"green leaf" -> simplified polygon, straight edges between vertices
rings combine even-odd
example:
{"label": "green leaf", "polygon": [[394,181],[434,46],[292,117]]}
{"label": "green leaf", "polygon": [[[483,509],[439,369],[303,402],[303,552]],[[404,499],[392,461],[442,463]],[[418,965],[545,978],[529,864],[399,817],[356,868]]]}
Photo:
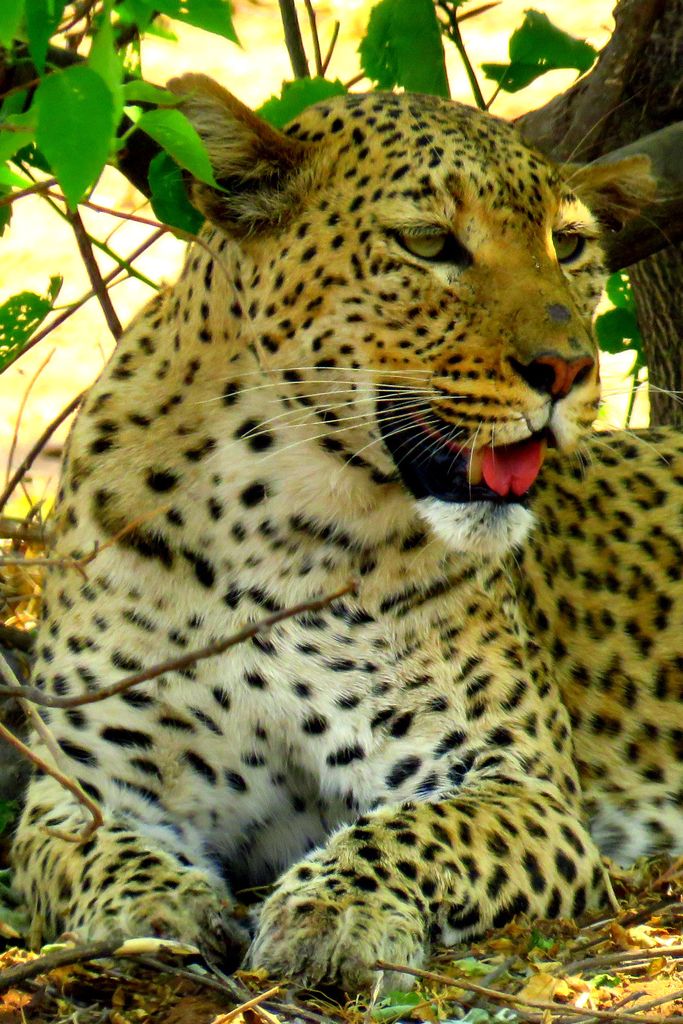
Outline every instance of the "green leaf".
{"label": "green leaf", "polygon": [[381,89],[390,89],[397,85],[403,86],[406,90],[442,96],[448,98],[450,94],[446,70],[441,31],[433,0],[382,0],[371,11],[366,34],[359,47],[361,66],[366,75]]}
{"label": "green leaf", "polygon": [[162,13],[168,16],[238,43],[238,39],[233,26],[231,4],[226,0],[132,0],[126,0],[126,6],[129,13],[138,24],[152,14]]}
{"label": "green leaf", "polygon": [[292,121],[306,108],[320,101],[339,95],[345,94],[346,90],[342,83],[337,80],[332,81],[319,77],[296,79],[295,81],[283,83],[280,97],[273,96],[260,107],[256,112],[274,127],[280,128]]}
{"label": "green leaf", "polygon": [[67,0],[25,0],[25,18],[29,51],[32,59],[39,73],[43,74],[49,40],[59,25]]}
{"label": "green leaf", "polygon": [[216,183],[207,152],[199,135],[188,119],[178,109],[160,109],[142,113],[135,126],[147,134],[172,156],[175,161],[201,181],[215,186]]}
{"label": "green leaf", "polygon": [[379,1021],[392,1022],[402,1017],[409,1017],[415,1007],[424,1001],[423,997],[416,992],[407,992],[400,990],[392,990],[385,995],[372,1011],[372,1018]]}
{"label": "green leaf", "polygon": [[635,314],[630,310],[622,308],[616,308],[607,311],[596,319],[595,325],[596,335],[600,349],[609,353],[617,353],[622,352],[626,349],[636,350],[638,354],[636,369],[645,364],[642,341]]}
{"label": "green leaf", "polygon": [[11,158],[25,146],[31,143],[32,139],[32,132],[2,130],[2,126],[0,126],[0,162],[3,162]]}
{"label": "green leaf", "polygon": [[10,297],[0,308],[0,372],[21,353],[30,339],[52,308],[61,284],[61,278],[52,278],[47,296],[41,296],[32,292],[23,292]]}
{"label": "green leaf", "polygon": [[613,988],[619,986],[622,980],[618,977],[613,975],[602,973],[604,974],[599,974],[590,979],[589,984],[594,988]]}
{"label": "green leaf", "polygon": [[24,0],[4,0],[0,6],[0,46],[9,47],[11,44],[18,30],[22,15],[24,11]]}
{"label": "green leaf", "polygon": [[85,192],[98,178],[108,157],[116,125],[112,94],[100,75],[88,66],[74,66],[52,74],[43,80],[37,90],[35,99],[38,115],[36,138],[40,149],[48,160],[71,208],[74,208]]}
{"label": "green leaf", "polygon": [[[12,204],[8,204],[0,207],[0,238],[4,235],[6,229],[10,224],[12,213]],[[9,187],[0,184],[0,199],[4,199],[11,191]]]}
{"label": "green leaf", "polygon": [[174,106],[181,102],[181,98],[177,95],[169,91],[151,84],[142,80],[137,80],[126,83],[123,87],[123,95],[126,102],[143,102],[152,103],[164,106]]}
{"label": "green leaf", "polygon": [[123,58],[117,51],[115,45],[114,32],[110,16],[111,3],[105,3],[101,21],[93,40],[88,59],[88,66],[100,75],[110,91],[113,101],[115,124],[119,123],[123,108],[123,93],[122,89],[123,69]]}
{"label": "green leaf", "polygon": [[0,186],[4,186],[21,188],[25,188],[36,183],[29,179],[14,172],[7,164],[0,166]]}
{"label": "green leaf", "polygon": [[166,152],[162,152],[153,158],[149,166],[148,179],[151,190],[151,205],[158,219],[169,225],[194,234],[198,233],[203,223],[203,217],[189,202],[180,168]]}
{"label": "green leaf", "polygon": [[554,945],[556,940],[545,936],[535,928],[532,927],[529,944],[529,950],[536,948],[547,950],[551,949]]}
{"label": "green leaf", "polygon": [[615,307],[626,309],[635,313],[635,302],[628,273],[625,271],[619,271],[608,278],[606,285],[606,290],[608,297]]}
{"label": "green leaf", "polygon": [[517,92],[548,71],[573,67],[581,74],[588,70],[596,59],[597,51],[587,43],[572,36],[553,25],[546,14],[533,10],[527,10],[523,24],[511,36],[509,44],[510,64],[483,63],[481,67],[488,78],[495,81],[507,92]]}

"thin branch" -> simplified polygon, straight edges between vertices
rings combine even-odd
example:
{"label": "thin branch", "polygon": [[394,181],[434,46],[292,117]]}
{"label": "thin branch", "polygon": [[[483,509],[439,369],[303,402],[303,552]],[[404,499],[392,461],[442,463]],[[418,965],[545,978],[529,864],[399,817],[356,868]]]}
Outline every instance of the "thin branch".
{"label": "thin branch", "polygon": [[294,2],[294,0],[279,0],[279,4],[287,48],[295,77],[300,78],[310,77],[309,70]]}
{"label": "thin branch", "polygon": [[255,1007],[274,996],[280,991],[281,985],[277,985],[263,992],[258,994],[245,1002],[229,1011],[214,1018],[212,1024],[229,1024],[237,1015]]}
{"label": "thin branch", "polygon": [[0,515],[0,540],[9,540],[27,544],[47,546],[50,533],[46,530],[45,524],[40,522],[35,523],[19,518]]}
{"label": "thin branch", "polygon": [[[61,325],[83,306],[86,302],[95,297],[95,291],[91,290],[73,303],[69,307],[56,317],[43,329],[33,336],[29,342],[6,363],[4,369],[8,368],[18,359],[41,341],[54,330]],[[105,284],[110,285],[120,273],[125,272],[139,277],[131,264],[158,240],[171,229],[164,227],[150,235],[132,254],[125,258],[117,258],[118,266],[107,275],[104,279]],[[0,501],[0,508],[2,508],[2,501]]]}
{"label": "thin branch", "polygon": [[29,381],[27,386],[24,391],[14,425],[13,433],[7,460],[7,464],[5,478],[5,487],[8,484],[11,473],[11,469],[18,438],[18,436],[25,407],[33,387],[47,365],[54,355],[54,349],[52,349],[37,369]]}
{"label": "thin branch", "polygon": [[51,972],[57,968],[77,963],[111,957],[145,957],[154,953],[170,952],[182,956],[194,953],[194,949],[172,940],[149,938],[140,938],[123,941],[120,935],[112,938],[55,950],[43,956],[17,964],[0,971],[0,990],[16,986],[27,980]]}
{"label": "thin branch", "polygon": [[304,0],[304,4],[307,12],[314,51],[314,56],[317,76],[322,77],[324,74],[324,70],[319,37],[315,12],[312,4],[312,0]]}
{"label": "thin branch", "polygon": [[73,413],[84,397],[85,391],[74,397],[50,424],[46,427],[17,468],[0,495],[0,511],[4,508],[9,498],[32,465],[50,438],[62,423]]}
{"label": "thin branch", "polygon": [[450,6],[445,0],[440,0],[438,5],[448,18],[448,23],[446,35],[454,44],[459,54],[466,72],[477,106],[482,110],[487,110],[485,101],[474,70],[463,42],[455,9]]}
{"label": "thin branch", "polygon": [[335,21],[331,38],[327,52],[322,62],[322,76],[326,74],[333,55],[340,31],[340,21]]}
{"label": "thin branch", "polygon": [[[352,580],[334,592],[317,599],[301,603],[281,610],[256,623],[248,625],[230,636],[176,658],[168,660],[126,677],[95,692],[70,697],[46,694],[40,689],[22,686],[20,696],[42,706],[69,708],[100,702],[137,685],[157,678],[165,673],[185,669],[199,661],[221,654],[230,648],[269,631],[274,625],[298,615],[323,609],[340,597],[355,591],[357,583]],[[17,697],[20,693],[13,687],[0,687],[0,696]]]}
{"label": "thin branch", "polygon": [[18,191],[10,193],[6,196],[0,198],[0,208],[10,205],[16,201],[29,195],[43,192],[57,185],[57,178],[52,178],[41,182],[37,182]]}
{"label": "thin branch", "polygon": [[81,257],[85,266],[93,290],[99,302],[107,324],[115,340],[119,340],[122,333],[122,327],[108,292],[99,267],[95,259],[90,237],[86,230],[79,212],[77,210],[67,215],[75,236]]}
{"label": "thin branch", "polygon": [[[85,827],[81,833],[74,835],[54,829],[44,829],[47,833],[66,841],[80,844],[86,842],[103,823],[102,813],[99,807],[84,791],[77,782],[63,773],[55,766],[50,765],[17,737],[4,725],[0,722],[0,737],[32,763],[41,771],[53,778],[64,788],[70,792],[82,806],[88,810],[91,816],[91,820]],[[17,696],[16,690],[12,687],[2,687],[10,695]]]}
{"label": "thin branch", "polygon": [[[495,1001],[544,1011],[548,1010],[583,1017],[587,1016],[586,1007],[581,1008],[568,1004],[533,999],[490,988],[460,978],[456,978],[417,968],[379,960],[375,965],[376,969],[408,974],[419,978],[472,992]],[[590,1015],[598,1020],[625,1021],[631,1024],[662,1024],[662,1018],[654,1015],[642,1015],[635,1013],[616,1013],[611,1011],[591,1010]],[[683,1024],[683,1016],[670,1016],[666,1018],[667,1024]],[[666,948],[661,948],[657,951],[659,956],[666,956],[668,952]]]}

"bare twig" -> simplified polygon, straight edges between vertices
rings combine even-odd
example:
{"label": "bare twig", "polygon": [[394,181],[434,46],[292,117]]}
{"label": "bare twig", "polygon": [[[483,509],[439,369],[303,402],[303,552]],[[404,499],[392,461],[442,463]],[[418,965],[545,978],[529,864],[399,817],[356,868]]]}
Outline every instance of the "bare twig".
{"label": "bare twig", "polygon": [[446,35],[454,44],[459,54],[467,75],[475,101],[479,109],[486,110],[486,104],[473,67],[471,63],[462,39],[456,11],[447,0],[439,0],[438,6],[445,14],[448,20],[446,28]]}
{"label": "bare twig", "polygon": [[315,12],[311,0],[304,0],[304,3],[308,17],[314,51],[314,56],[317,76],[323,77],[324,71]]}
{"label": "bare twig", "polygon": [[123,941],[120,934],[108,939],[54,950],[46,955],[18,964],[0,971],[0,990],[16,986],[27,980],[52,971],[57,968],[77,963],[111,957],[127,957],[139,958],[143,961],[151,953],[168,952],[182,956],[196,953],[194,949],[172,940],[152,938],[131,939]]}
{"label": "bare twig", "polygon": [[550,973],[574,974],[586,968],[601,970],[607,966],[623,964],[625,968],[633,963],[657,958],[661,956],[679,959],[683,958],[683,945],[665,947],[659,946],[655,948],[628,950],[575,960],[567,964],[561,964]]}
{"label": "bare twig", "polygon": [[309,70],[296,11],[294,0],[279,0],[280,9],[286,44],[295,77],[300,78],[310,77]]}
{"label": "bare twig", "polygon": [[40,522],[35,523],[22,519],[0,515],[0,540],[9,540],[29,544],[47,546],[49,535],[44,523]]}
{"label": "bare twig", "polygon": [[94,292],[99,302],[107,324],[115,340],[119,340],[122,333],[122,327],[113,305],[99,267],[95,259],[90,237],[77,210],[66,215],[72,227],[81,256]]}
{"label": "bare twig", "polygon": [[331,38],[327,52],[322,62],[322,76],[326,74],[334,52],[340,30],[340,21],[335,21]]}
{"label": "bare twig", "polygon": [[[316,611],[326,607],[338,598],[355,590],[357,582],[351,581],[339,589],[318,599],[305,602],[283,609],[256,623],[248,625],[230,636],[176,658],[155,665],[120,680],[95,692],[70,697],[47,694],[37,688],[21,687],[21,697],[42,706],[70,708],[100,702],[141,683],[153,680],[167,672],[176,671],[186,668],[201,660],[215,656],[243,642],[268,631],[275,625],[285,620],[307,612]],[[0,696],[18,697],[18,692],[14,687],[0,687]]]}
{"label": "bare twig", "polygon": [[[477,994],[498,1002],[545,1011],[549,1010],[564,1014],[583,1017],[587,1015],[586,1009],[567,1004],[528,998],[521,995],[496,990],[462,979],[403,965],[383,961],[379,961],[374,965],[377,969],[403,973]],[[608,1011],[592,1010],[589,1015],[599,1020],[624,1021],[630,1024],[663,1024],[660,1016],[632,1013],[623,1013]],[[668,1016],[666,1024],[683,1024],[683,1016]],[[666,956],[668,951],[660,948],[659,955]]]}
{"label": "bare twig", "polygon": [[[80,844],[86,842],[103,823],[102,813],[98,805],[88,796],[77,782],[63,773],[55,766],[49,764],[9,730],[4,724],[0,723],[0,736],[40,770],[53,778],[74,796],[79,803],[88,810],[91,816],[91,820],[85,827],[82,832],[74,835],[54,829],[44,829],[49,834],[66,841]],[[7,694],[16,697],[16,692],[13,687],[3,687]]]}
{"label": "bare twig", "polygon": [[41,193],[57,185],[57,178],[51,178],[41,182],[37,182],[32,185],[8,194],[0,199],[0,208],[7,206],[24,197],[36,193]]}
{"label": "bare twig", "polygon": [[457,19],[459,23],[478,16],[500,5],[503,0],[492,0],[492,2],[486,3],[478,7],[458,14]]}
{"label": "bare twig", "polygon": [[[91,290],[73,303],[69,307],[56,317],[42,330],[33,336],[29,342],[11,359],[4,366],[5,370],[19,358],[41,341],[54,330],[61,325],[83,306],[86,302],[95,297],[95,291]],[[120,273],[125,270],[129,273],[135,273],[132,263],[165,234],[171,229],[164,227],[151,234],[134,252],[124,259],[119,258],[119,265],[104,278],[105,284],[110,285]]]}
{"label": "bare twig", "polygon": [[0,512],[3,508],[11,495],[53,434],[64,421],[73,413],[84,397],[85,391],[74,397],[68,404],[50,424],[46,427],[17,468],[0,495]]}
{"label": "bare twig", "polygon": [[212,1024],[229,1024],[238,1014],[257,1006],[278,993],[280,991],[281,985],[276,985],[264,992],[260,993],[238,1006],[225,1013],[218,1016],[213,1020]]}
{"label": "bare twig", "polygon": [[30,379],[22,397],[17,415],[15,421],[12,439],[8,455],[5,480],[6,487],[10,477],[11,469],[24,410],[32,389],[41,374],[51,359],[54,354],[54,349],[51,350]]}

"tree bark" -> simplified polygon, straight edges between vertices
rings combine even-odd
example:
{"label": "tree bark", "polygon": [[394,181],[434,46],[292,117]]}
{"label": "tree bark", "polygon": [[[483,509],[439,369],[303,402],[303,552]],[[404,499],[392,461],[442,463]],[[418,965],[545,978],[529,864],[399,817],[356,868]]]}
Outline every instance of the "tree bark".
{"label": "tree bark", "polygon": [[[683,0],[621,0],[615,12],[616,29],[593,72],[568,92],[521,119],[524,135],[556,159],[588,161],[634,142],[642,136],[683,120]],[[683,248],[678,231],[669,232],[665,218],[657,226],[664,239],[678,242],[632,267],[630,271],[649,370],[652,423],[673,423],[683,426],[683,311],[678,294],[683,273]],[[681,178],[683,174],[683,150],[679,134],[655,169],[662,182],[662,192],[677,196],[674,206],[680,202]]]}

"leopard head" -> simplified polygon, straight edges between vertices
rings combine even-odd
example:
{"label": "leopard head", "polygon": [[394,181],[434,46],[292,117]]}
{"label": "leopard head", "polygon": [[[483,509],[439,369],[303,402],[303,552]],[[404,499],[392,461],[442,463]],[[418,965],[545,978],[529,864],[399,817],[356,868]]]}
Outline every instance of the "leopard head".
{"label": "leopard head", "polygon": [[512,125],[475,109],[428,96],[381,94],[341,96],[308,109],[279,133],[214,83],[196,74],[171,82],[209,152],[218,186],[193,182],[192,197],[209,221],[207,239],[221,238],[231,265],[232,293],[225,300],[225,334],[235,340],[231,361],[270,382],[270,398],[300,402],[301,422],[309,417],[319,443],[341,453],[350,467],[369,467],[370,486],[399,485],[440,537],[459,549],[496,555],[523,540],[533,519],[526,505],[549,445],[570,452],[591,427],[599,402],[599,366],[590,323],[606,276],[599,239],[605,221],[612,227],[632,215],[652,188],[647,159],[637,157],[601,167],[561,168],[527,146]]}

